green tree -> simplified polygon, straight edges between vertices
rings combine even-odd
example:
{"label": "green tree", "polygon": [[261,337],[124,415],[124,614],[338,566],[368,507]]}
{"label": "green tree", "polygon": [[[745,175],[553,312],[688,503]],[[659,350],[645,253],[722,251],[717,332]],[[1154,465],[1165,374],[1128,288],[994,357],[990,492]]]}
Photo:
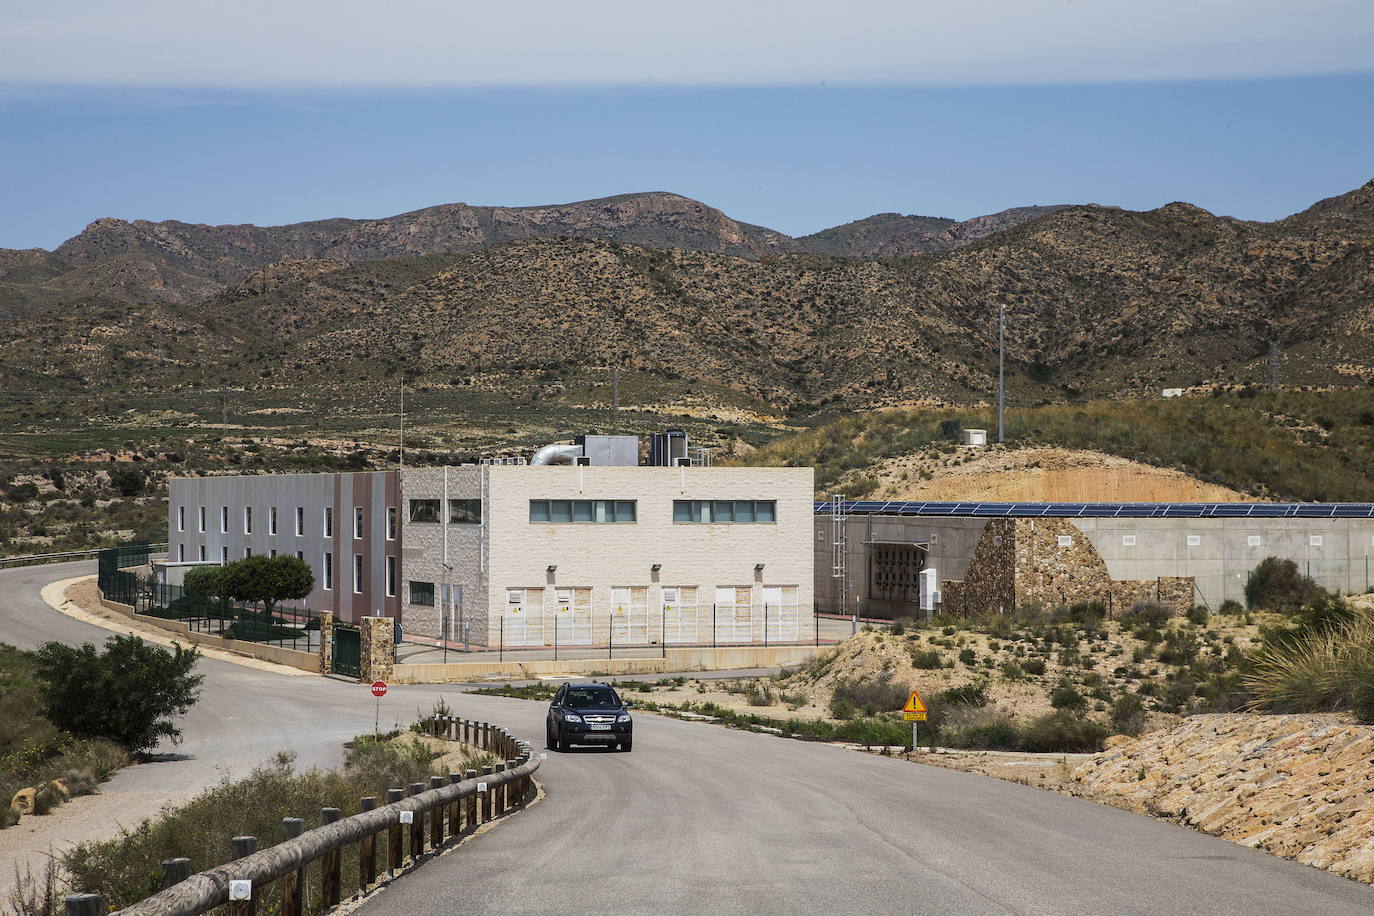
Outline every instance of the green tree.
{"label": "green tree", "polygon": [[256,555],[226,565],[218,572],[219,595],[237,600],[261,603],[265,614],[271,615],[277,603],[284,600],[300,600],[308,596],[314,588],[313,572],[305,561],[285,555],[274,557]]}
{"label": "green tree", "polygon": [[1311,578],[1300,573],[1295,561],[1268,556],[1248,576],[1245,588],[1246,604],[1253,609],[1294,610],[1314,600],[1322,590]]}
{"label": "green tree", "polygon": [[46,719],[77,736],[110,738],[138,754],[150,750],[164,737],[179,744],[181,732],[173,723],[174,717],[185,714],[196,702],[203,676],[193,672],[200,655],[196,649],[177,646],[170,652],[134,636],[119,635],[108,639],[102,652],[90,643],[75,647],[51,641],[38,648],[36,674],[46,684],[41,699]]}
{"label": "green tree", "polygon": [[133,497],[144,493],[146,482],[144,475],[139,471],[133,468],[121,468],[110,473],[110,484],[123,497]]}
{"label": "green tree", "polygon": [[184,576],[183,587],[185,595],[193,597],[218,597],[220,593],[220,568],[212,566],[202,566],[189,569]]}

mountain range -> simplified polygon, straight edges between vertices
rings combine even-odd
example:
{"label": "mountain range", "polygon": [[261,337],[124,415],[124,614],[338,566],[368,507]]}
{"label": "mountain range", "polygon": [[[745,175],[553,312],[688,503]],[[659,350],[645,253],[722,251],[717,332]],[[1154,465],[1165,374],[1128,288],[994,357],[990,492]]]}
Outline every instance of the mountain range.
{"label": "mountain range", "polygon": [[1009,383],[1022,401],[1139,394],[1163,387],[1262,382],[1278,371],[1289,384],[1366,384],[1374,376],[1374,182],[1273,223],[1240,221],[1177,202],[1145,213],[1095,205],[1016,208],[966,221],[885,213],[799,238],[742,222],[699,202],[669,193],[634,194],[558,206],[510,208],[448,204],[377,220],[335,219],[268,228],[100,219],[55,250],[0,251],[0,384],[31,399],[102,392],[129,399],[217,382],[268,392],[328,392],[398,374],[462,401],[485,398],[574,405],[604,401],[605,368],[621,367],[631,396],[663,404],[694,398],[765,410],[834,404],[857,407],[986,397],[996,372],[996,306],[1006,306]]}

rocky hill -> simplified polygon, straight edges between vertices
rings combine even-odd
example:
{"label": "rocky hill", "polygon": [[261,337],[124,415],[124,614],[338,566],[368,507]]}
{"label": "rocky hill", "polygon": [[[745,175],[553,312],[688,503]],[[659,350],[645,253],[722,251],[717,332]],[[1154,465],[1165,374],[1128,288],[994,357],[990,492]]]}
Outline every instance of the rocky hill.
{"label": "rocky hill", "polygon": [[228,384],[336,391],[340,384],[399,373],[420,383],[500,398],[587,405],[610,397],[585,382],[614,364],[643,381],[639,398],[699,397],[767,410],[813,411],[818,404],[862,407],[982,399],[994,386],[997,304],[1006,305],[1010,389],[1019,402],[1148,393],[1166,387],[1266,381],[1271,341],[1281,345],[1285,383],[1362,385],[1374,378],[1374,226],[1371,184],[1274,224],[1241,222],[1177,202],[1147,213],[1100,207],[1045,208],[988,218],[982,227],[886,216],[845,227],[849,240],[884,246],[904,232],[990,234],[942,252],[875,259],[785,252],[796,240],[731,220],[722,213],[675,195],[635,195],[561,207],[506,209],[451,205],[377,221],[336,220],[269,229],[102,220],[51,254],[7,251],[0,259],[0,317],[24,314],[24,321],[0,326],[0,380],[22,395],[170,388],[213,376]]}

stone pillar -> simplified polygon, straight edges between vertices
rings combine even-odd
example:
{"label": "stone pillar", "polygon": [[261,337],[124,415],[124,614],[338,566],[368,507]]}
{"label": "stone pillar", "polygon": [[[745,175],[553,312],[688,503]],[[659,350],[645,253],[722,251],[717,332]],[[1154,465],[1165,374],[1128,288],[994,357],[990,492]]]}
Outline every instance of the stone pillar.
{"label": "stone pillar", "polygon": [[319,615],[320,625],[320,647],[321,673],[326,675],[332,673],[333,632],[335,616],[331,613],[322,611]]}
{"label": "stone pillar", "polygon": [[393,675],[394,653],[394,620],[389,617],[364,617],[360,619],[361,641],[360,682],[369,684],[378,680],[389,681]]}

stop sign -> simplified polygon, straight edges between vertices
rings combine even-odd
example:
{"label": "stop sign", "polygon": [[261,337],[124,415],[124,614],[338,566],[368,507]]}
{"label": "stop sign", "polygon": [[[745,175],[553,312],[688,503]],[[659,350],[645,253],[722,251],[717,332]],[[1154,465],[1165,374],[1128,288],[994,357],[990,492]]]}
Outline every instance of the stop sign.
{"label": "stop sign", "polygon": [[371,685],[371,692],[375,697],[380,698],[386,695],[388,688],[387,684],[383,681],[378,680]]}

